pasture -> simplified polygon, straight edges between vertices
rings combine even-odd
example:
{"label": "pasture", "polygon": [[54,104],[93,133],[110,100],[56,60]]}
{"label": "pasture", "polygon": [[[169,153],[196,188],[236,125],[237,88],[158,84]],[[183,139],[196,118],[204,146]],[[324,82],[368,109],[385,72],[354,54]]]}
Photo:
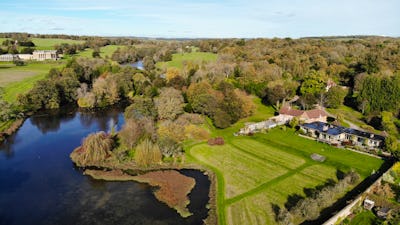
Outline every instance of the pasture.
{"label": "pasture", "polygon": [[48,61],[44,62],[30,62],[24,66],[16,66],[11,63],[0,63],[0,87],[4,88],[4,93],[3,97],[6,101],[13,102],[15,101],[18,94],[26,92],[31,89],[36,81],[43,79],[50,69],[54,67],[61,67],[65,63],[61,61],[52,62]]}
{"label": "pasture", "polygon": [[[111,58],[112,54],[119,48],[121,48],[125,46],[117,45],[106,45],[108,46],[101,47],[100,50],[100,57],[103,58],[107,58],[107,57]],[[89,48],[77,53],[76,56],[83,57],[92,58],[93,49]]]}
{"label": "pasture", "polygon": [[184,62],[188,62],[190,61],[196,63],[209,62],[218,60],[217,59],[217,54],[202,52],[193,52],[189,53],[179,53],[173,54],[172,59],[171,61],[163,62],[159,62],[155,65],[159,68],[164,68],[175,67],[181,69],[183,68]]}
{"label": "pasture", "polygon": [[[35,46],[34,48],[38,50],[54,50],[54,46],[57,45],[64,43],[71,44],[80,44],[85,42],[81,40],[64,39],[48,38],[31,38],[32,42],[36,45]],[[8,38],[0,38],[0,44],[5,40]],[[20,49],[22,48],[24,47],[20,47]]]}
{"label": "pasture", "polygon": [[[347,172],[353,169],[359,173],[363,179],[370,175],[372,171],[378,169],[383,162],[379,159],[347,150],[339,149],[298,136],[294,130],[277,128],[271,130],[264,134],[257,134],[253,136],[233,136],[233,132],[237,131],[246,121],[258,121],[262,118],[260,111],[265,113],[265,119],[273,115],[270,107],[262,106],[258,99],[254,99],[258,109],[254,116],[240,121],[231,128],[220,130],[216,129],[210,125],[209,128],[214,136],[223,136],[226,145],[220,146],[210,146],[205,143],[200,143],[189,146],[186,149],[189,161],[204,165],[214,171],[217,177],[217,205],[220,224],[275,224],[272,203],[283,208],[289,196],[297,195],[305,196],[304,190],[322,185],[329,179],[337,181],[337,171]],[[313,152],[327,157],[325,162],[314,161],[309,157]]]}

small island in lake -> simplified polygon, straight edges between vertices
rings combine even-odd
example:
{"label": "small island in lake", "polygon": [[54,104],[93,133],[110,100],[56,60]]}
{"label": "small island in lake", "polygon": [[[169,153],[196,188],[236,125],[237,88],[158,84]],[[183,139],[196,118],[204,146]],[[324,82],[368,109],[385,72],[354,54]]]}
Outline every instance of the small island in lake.
{"label": "small island in lake", "polygon": [[[116,134],[108,134],[104,132],[99,132],[90,135],[84,140],[82,145],[74,150],[70,156],[72,160],[77,166],[84,167],[92,166],[96,167],[112,169],[109,171],[86,169],[84,173],[91,176],[95,179],[99,179],[111,181],[135,181],[143,183],[147,183],[151,186],[160,187],[154,193],[157,199],[165,203],[170,207],[176,209],[179,214],[183,217],[187,217],[193,214],[185,207],[191,202],[187,196],[191,191],[195,185],[195,179],[186,176],[174,170],[166,170],[150,171],[165,168],[172,168],[173,165],[161,165],[161,153],[158,146],[149,140],[143,142],[136,147],[136,151],[142,151],[147,153],[143,155],[136,156],[136,160],[122,160],[118,158],[118,149],[116,149],[118,137]],[[124,172],[123,169],[140,171],[141,174],[134,176]]]}

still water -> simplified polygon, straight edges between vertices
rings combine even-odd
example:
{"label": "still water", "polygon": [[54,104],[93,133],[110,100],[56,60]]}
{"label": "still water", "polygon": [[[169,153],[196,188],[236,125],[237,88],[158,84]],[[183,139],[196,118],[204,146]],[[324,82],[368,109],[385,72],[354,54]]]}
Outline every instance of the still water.
{"label": "still water", "polygon": [[93,112],[81,112],[71,109],[60,112],[48,112],[30,117],[16,133],[0,146],[0,224],[140,224],[158,225],[167,224],[202,224],[202,220],[207,216],[208,191],[210,184],[208,178],[199,171],[191,170],[181,171],[186,175],[196,178],[196,185],[190,196],[189,210],[195,214],[184,220],[172,209],[155,199],[151,188],[147,185],[134,182],[110,182],[95,180],[87,176],[82,175],[82,170],[74,166],[69,157],[70,152],[81,143],[82,139],[90,133],[102,130],[107,132],[110,128],[110,124],[116,124],[119,130],[124,122],[121,109]]}

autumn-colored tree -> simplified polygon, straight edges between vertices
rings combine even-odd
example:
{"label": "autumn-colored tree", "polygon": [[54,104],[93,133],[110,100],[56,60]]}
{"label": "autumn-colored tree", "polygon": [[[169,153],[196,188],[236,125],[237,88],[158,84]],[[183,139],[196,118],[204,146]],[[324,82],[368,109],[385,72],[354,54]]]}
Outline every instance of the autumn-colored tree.
{"label": "autumn-colored tree", "polygon": [[175,78],[175,77],[180,75],[180,70],[178,68],[174,67],[169,67],[166,72],[165,75],[167,82],[174,78]]}
{"label": "autumn-colored tree", "polygon": [[112,154],[111,152],[114,146],[114,141],[113,137],[103,132],[98,132],[90,135],[84,139],[82,146],[77,149],[72,153],[71,152],[71,157],[74,161],[76,163],[80,166],[84,166],[95,165],[105,160]]}
{"label": "autumn-colored tree", "polygon": [[141,166],[145,166],[145,167],[161,163],[162,157],[161,151],[158,145],[154,143],[149,139],[144,139],[135,149],[134,158],[136,163]]}
{"label": "autumn-colored tree", "polygon": [[156,98],[154,100],[155,106],[157,110],[158,114],[158,118],[162,120],[166,119],[173,120],[179,115],[183,113],[185,111],[183,110],[185,103],[184,105],[184,100],[182,95],[181,92],[173,88],[162,88],[160,91],[160,95]]}
{"label": "autumn-colored tree", "polygon": [[179,124],[169,120],[165,120],[167,121],[164,121],[159,124],[157,132],[159,137],[163,138],[167,138],[167,137],[179,143],[183,141],[185,138],[185,131],[184,126],[179,125]]}

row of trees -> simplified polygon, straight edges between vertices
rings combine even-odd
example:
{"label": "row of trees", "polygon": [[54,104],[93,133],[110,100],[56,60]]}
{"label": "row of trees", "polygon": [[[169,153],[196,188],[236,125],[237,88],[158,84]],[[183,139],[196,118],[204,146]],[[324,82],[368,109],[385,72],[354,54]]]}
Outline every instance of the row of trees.
{"label": "row of trees", "polygon": [[326,186],[309,194],[308,198],[300,198],[295,205],[291,206],[289,209],[276,207],[279,210],[276,210],[276,215],[275,219],[278,224],[286,225],[293,224],[293,221],[300,223],[306,220],[311,221],[317,219],[319,215],[321,210],[332,205],[337,199],[340,196],[350,188],[359,182],[360,178],[359,174],[351,170],[344,178],[333,184],[329,184]]}

